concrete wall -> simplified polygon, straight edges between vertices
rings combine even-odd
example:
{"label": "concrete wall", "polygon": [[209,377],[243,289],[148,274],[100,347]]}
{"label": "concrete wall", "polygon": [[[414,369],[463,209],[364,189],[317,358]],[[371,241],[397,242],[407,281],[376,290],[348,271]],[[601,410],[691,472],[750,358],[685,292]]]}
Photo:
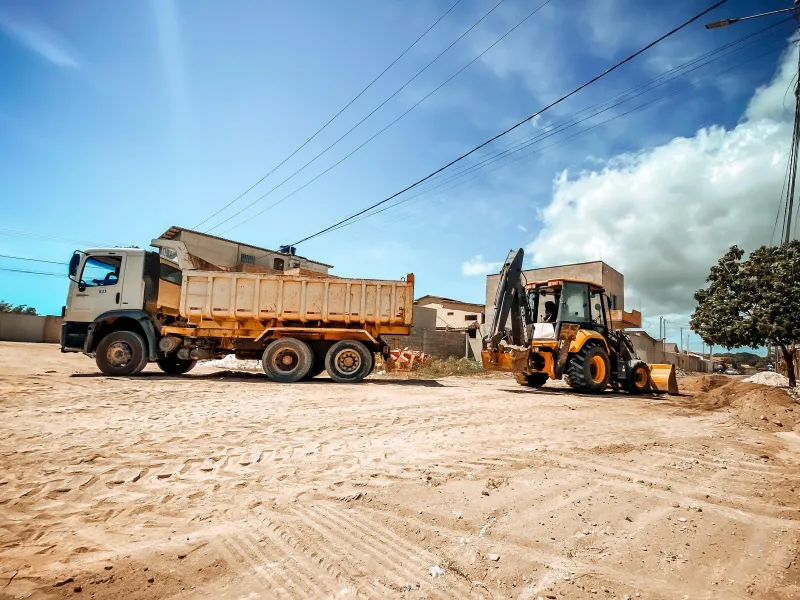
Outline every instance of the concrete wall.
{"label": "concrete wall", "polygon": [[[468,327],[474,324],[482,324],[484,317],[484,306],[480,305],[475,305],[466,309],[463,305],[454,305],[447,303],[440,303],[432,302],[427,304],[421,305],[425,308],[435,311],[435,327],[443,328],[446,327],[458,329]],[[478,317],[469,319],[467,317]]]}
{"label": "concrete wall", "polygon": [[[416,330],[412,329],[412,333],[407,336],[400,336],[390,335],[381,337],[392,349],[400,349],[407,348],[424,352],[438,358],[457,357],[466,357],[480,359],[474,356],[474,351],[469,342],[473,341],[469,336],[469,331],[456,331],[429,329]],[[476,333],[476,338],[481,334]]]}
{"label": "concrete wall", "polygon": [[[604,287],[608,295],[616,296],[616,306],[611,307],[624,310],[624,276],[613,268],[601,261],[589,262],[525,270],[523,273],[528,282],[543,281],[561,277],[565,278],[580,279],[596,283]],[[486,322],[490,324],[494,311],[494,302],[500,274],[487,275],[486,286],[486,306],[485,313]]]}
{"label": "concrete wall", "polygon": [[59,343],[61,327],[63,321],[62,317],[0,313],[0,341],[29,342],[39,343],[43,342],[52,343]]}
{"label": "concrete wall", "polygon": [[669,351],[675,349],[675,344],[665,344],[660,340],[650,337],[647,333],[643,332],[628,332],[638,357],[649,364],[659,363],[664,364],[671,364],[688,372],[697,372],[708,373],[712,372],[712,362],[696,355]]}

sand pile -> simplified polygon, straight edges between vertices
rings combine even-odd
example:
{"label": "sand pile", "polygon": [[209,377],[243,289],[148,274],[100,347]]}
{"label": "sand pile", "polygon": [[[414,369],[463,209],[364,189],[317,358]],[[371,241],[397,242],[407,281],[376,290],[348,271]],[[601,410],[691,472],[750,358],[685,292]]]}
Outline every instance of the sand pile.
{"label": "sand pile", "polygon": [[205,366],[230,370],[249,371],[254,371],[263,372],[261,361],[257,360],[246,360],[238,359],[232,354],[231,354],[224,357],[223,359],[207,361],[199,363]]}
{"label": "sand pile", "polygon": [[679,402],[682,407],[698,410],[717,410],[727,408],[745,423],[771,431],[792,431],[800,420],[800,406],[784,391],[771,386],[731,380],[726,384],[708,391],[681,398]]}
{"label": "sand pile", "polygon": [[771,386],[776,387],[789,387],[789,379],[785,376],[775,372],[766,371],[757,373],[743,380],[745,382]]}
{"label": "sand pile", "polygon": [[715,375],[706,375],[686,378],[679,381],[679,387],[682,392],[707,392],[727,384],[732,380],[724,375]]}

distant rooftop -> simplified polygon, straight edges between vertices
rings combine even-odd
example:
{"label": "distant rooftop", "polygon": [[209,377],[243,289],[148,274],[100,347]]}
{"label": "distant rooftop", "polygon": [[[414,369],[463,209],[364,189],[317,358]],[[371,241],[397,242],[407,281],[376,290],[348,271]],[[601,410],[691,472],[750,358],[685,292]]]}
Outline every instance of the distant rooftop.
{"label": "distant rooftop", "polygon": [[287,256],[292,256],[330,268],[334,266],[298,255],[291,255],[287,253],[274,250],[258,246],[245,242],[237,241],[190,229],[176,226],[172,226],[159,237],[162,239],[171,240],[176,239],[179,235],[183,231],[197,235],[221,241],[251,248],[265,252]]}

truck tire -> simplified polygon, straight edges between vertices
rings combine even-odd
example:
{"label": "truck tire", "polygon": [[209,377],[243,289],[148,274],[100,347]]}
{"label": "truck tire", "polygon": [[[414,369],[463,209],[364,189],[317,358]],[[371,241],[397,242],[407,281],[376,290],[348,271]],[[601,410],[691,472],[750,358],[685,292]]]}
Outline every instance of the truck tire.
{"label": "truck tire", "polygon": [[626,384],[626,388],[630,394],[640,394],[650,392],[650,374],[649,369],[644,362],[638,362],[632,363],[628,371],[628,376]]}
{"label": "truck tire", "polygon": [[369,374],[374,365],[374,357],[364,344],[355,340],[341,340],[332,345],[326,354],[325,367],[330,377],[335,381],[341,383],[354,383],[360,381]]}
{"label": "truck tire", "polygon": [[307,343],[299,339],[287,337],[276,340],[269,344],[263,353],[262,360],[263,370],[271,380],[281,383],[291,383],[296,382],[306,377],[313,365],[313,352]]}
{"label": "truck tire", "polygon": [[610,361],[606,350],[601,346],[592,344],[584,347],[570,357],[565,372],[566,382],[574,389],[581,392],[597,394],[603,392],[609,384],[610,372]]}
{"label": "truck tire", "polygon": [[186,373],[193,369],[197,362],[196,360],[185,360],[178,358],[177,354],[173,354],[157,360],[158,367],[166,374],[175,375],[181,375]]}
{"label": "truck tire", "polygon": [[530,387],[541,388],[547,381],[550,377],[545,373],[534,373],[530,374],[518,373],[515,376],[516,381],[521,385]]}
{"label": "truck tire", "polygon": [[118,331],[107,334],[99,343],[95,352],[96,364],[102,373],[113,376],[123,376],[139,374],[148,363],[148,354],[144,339],[137,333],[129,331]]}

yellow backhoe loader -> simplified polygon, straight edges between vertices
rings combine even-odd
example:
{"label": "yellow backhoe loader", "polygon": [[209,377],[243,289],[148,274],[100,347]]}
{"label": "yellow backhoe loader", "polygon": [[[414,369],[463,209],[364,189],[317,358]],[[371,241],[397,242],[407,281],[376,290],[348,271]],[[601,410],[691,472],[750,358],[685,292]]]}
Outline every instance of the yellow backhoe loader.
{"label": "yellow backhoe loader", "polygon": [[485,370],[512,372],[520,384],[539,388],[550,379],[563,379],[575,390],[586,393],[603,393],[609,386],[636,394],[652,391],[678,394],[675,366],[668,364],[648,365],[638,358],[630,339],[624,332],[613,330],[608,299],[601,285],[582,280],[559,278],[546,281],[523,283],[522,265],[523,253],[521,249],[510,252],[502,270],[494,305],[495,310],[488,334],[484,340],[482,355]]}

